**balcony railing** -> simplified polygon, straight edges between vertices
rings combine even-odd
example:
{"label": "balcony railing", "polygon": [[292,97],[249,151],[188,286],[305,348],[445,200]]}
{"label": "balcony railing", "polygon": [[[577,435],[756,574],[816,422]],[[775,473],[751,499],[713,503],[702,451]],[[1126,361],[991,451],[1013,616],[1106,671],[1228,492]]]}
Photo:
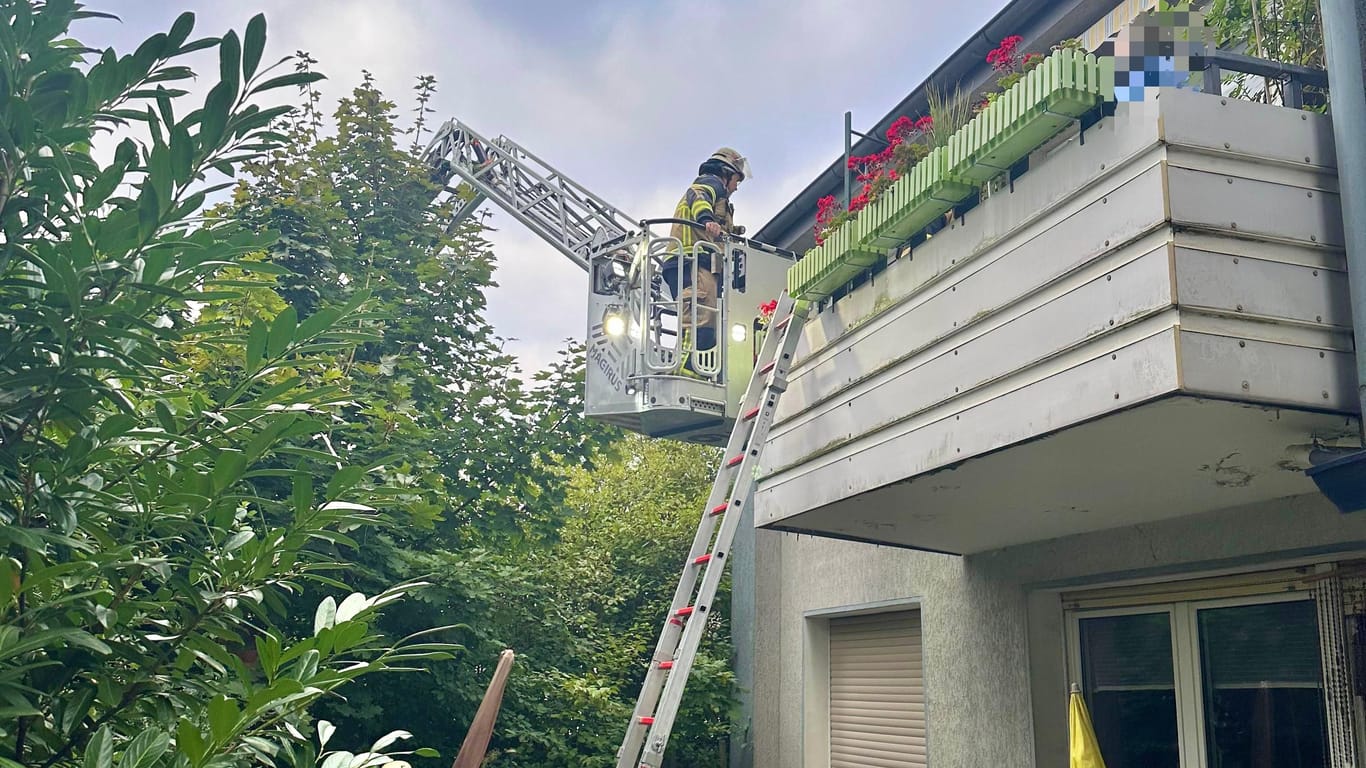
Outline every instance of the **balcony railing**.
{"label": "balcony railing", "polygon": [[[996,179],[1010,185],[1029,169],[1030,155],[1075,124],[1084,129],[1114,111],[1113,59],[1086,54],[1075,50],[1059,50],[1046,58],[1043,63],[952,136],[946,146],[932,151],[856,217],[803,257],[789,272],[789,290],[801,299],[835,300],[886,267],[893,254],[921,242],[944,226],[946,213],[955,218],[973,210]],[[1239,73],[1281,82],[1281,107],[1300,109],[1306,106],[1306,87],[1327,95],[1327,76],[1323,70],[1261,59],[1218,49],[1204,59],[1206,69],[1192,74],[1192,81],[1207,93],[1224,94],[1227,73]]]}
{"label": "balcony railing", "polygon": [[1224,91],[1224,75],[1228,72],[1241,73],[1283,82],[1282,106],[1294,109],[1305,108],[1305,86],[1316,88],[1326,94],[1328,86],[1327,73],[1323,70],[1291,64],[1271,61],[1232,52],[1217,50],[1206,59],[1207,66],[1202,76],[1202,90],[1207,93],[1222,95]]}

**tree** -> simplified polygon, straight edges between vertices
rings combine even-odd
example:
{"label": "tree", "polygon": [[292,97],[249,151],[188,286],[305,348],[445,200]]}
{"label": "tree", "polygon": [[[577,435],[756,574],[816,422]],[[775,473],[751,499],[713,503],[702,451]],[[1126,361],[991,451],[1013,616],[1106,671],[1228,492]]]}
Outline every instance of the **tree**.
{"label": "tree", "polygon": [[[356,403],[347,419],[354,429],[345,439],[364,455],[399,454],[405,461],[389,468],[390,478],[423,498],[413,531],[402,537],[406,544],[455,543],[501,534],[505,541],[553,534],[561,498],[558,465],[586,463],[614,431],[579,419],[582,345],[568,347],[560,364],[535,376],[534,386],[526,387],[483,314],[496,265],[480,221],[472,219],[447,232],[457,200],[437,201],[440,188],[412,149],[401,148],[395,103],[383,97],[367,72],[361,84],[334,111],[335,135],[324,135],[315,91],[303,90],[304,111],[284,127],[289,141],[263,161],[248,165],[251,181],[240,184],[226,216],[283,233],[271,251],[271,261],[292,271],[279,292],[306,316],[316,307],[343,303],[357,291],[368,291],[377,310],[390,318],[376,329],[381,337],[358,348],[342,365]],[[421,117],[436,85],[433,77],[419,78],[417,101]]]}
{"label": "tree", "polygon": [[[630,435],[616,443],[614,457],[588,469],[572,469],[561,535],[553,544],[516,548],[467,546],[459,550],[406,550],[395,553],[407,571],[429,575],[434,585],[387,615],[398,632],[432,623],[455,624],[465,657],[488,666],[504,646],[518,652],[517,667],[508,684],[488,765],[503,768],[612,766],[680,570],[720,459],[716,449]],[[458,745],[462,731],[452,728],[449,712],[473,712],[490,670],[441,665],[422,677],[360,681],[345,704],[329,704],[329,716],[340,723],[368,722],[407,728],[445,751]],[[730,670],[729,580],[723,581],[668,753],[670,766],[721,765],[731,718],[733,675]]]}
{"label": "tree", "polygon": [[[297,308],[264,300],[258,275],[283,271],[261,259],[273,239],[231,220],[198,216],[216,178],[257,160],[285,140],[270,125],[291,108],[259,106],[263,93],[316,80],[307,72],[278,75],[261,66],[266,34],[264,17],[252,18],[244,33],[193,39],[194,16],[188,13],[129,55],[91,51],[68,37],[72,21],[99,15],[69,0],[0,1],[0,373],[0,761],[9,766],[128,768],[228,766],[252,761],[312,765],[319,749],[304,739],[310,705],[366,674],[449,656],[449,647],[416,639],[394,643],[370,629],[380,610],[416,588],[408,583],[321,602],[302,638],[282,629],[289,597],[311,581],[349,592],[333,575],[364,533],[386,522],[380,508],[395,506],[381,470],[326,439],[346,413],[350,396],[338,382],[337,358],[378,340],[364,291],[300,318]],[[185,55],[211,47],[218,49],[219,76],[202,104],[187,105]],[[130,127],[144,139],[125,138],[105,165],[90,150],[99,132]],[[330,766],[360,766],[383,758],[330,755]],[[255,315],[239,322],[233,309],[245,302]]]}
{"label": "tree", "polygon": [[[1206,15],[1206,23],[1210,28],[1215,46],[1275,61],[1324,69],[1324,55],[1322,21],[1317,0],[1213,0]],[[1229,93],[1238,98],[1262,100],[1274,103],[1282,99],[1283,82],[1233,72],[1224,79],[1233,86]],[[1310,87],[1306,94],[1306,106],[1321,112],[1326,107],[1326,94]]]}

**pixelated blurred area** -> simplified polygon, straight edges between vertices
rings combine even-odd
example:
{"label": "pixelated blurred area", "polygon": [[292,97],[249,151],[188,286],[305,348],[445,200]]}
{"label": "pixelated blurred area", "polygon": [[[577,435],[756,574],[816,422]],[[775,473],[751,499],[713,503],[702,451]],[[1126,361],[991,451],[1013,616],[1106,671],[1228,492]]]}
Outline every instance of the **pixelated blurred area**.
{"label": "pixelated blurred area", "polygon": [[1199,88],[1200,78],[1195,76],[1206,68],[1206,58],[1214,47],[1212,32],[1205,26],[1203,13],[1191,10],[1188,4],[1176,4],[1164,10],[1154,9],[1146,11],[1101,46],[1098,55],[1113,55],[1115,63],[1115,96],[1117,101],[1141,101],[1155,97],[1159,88]]}

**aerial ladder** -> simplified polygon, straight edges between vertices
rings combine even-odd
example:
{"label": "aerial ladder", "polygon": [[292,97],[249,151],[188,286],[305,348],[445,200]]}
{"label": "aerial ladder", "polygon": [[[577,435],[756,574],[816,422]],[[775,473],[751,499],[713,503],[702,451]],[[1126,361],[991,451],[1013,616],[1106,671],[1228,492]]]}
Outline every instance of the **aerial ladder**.
{"label": "aerial ladder", "polygon": [[[663,624],[617,758],[617,768],[656,768],[660,765],[745,505],[751,500],[761,455],[808,308],[785,293],[785,275],[796,254],[740,236],[726,236],[720,244],[700,240],[687,252],[678,238],[656,232],[656,228],[699,225],[671,218],[633,219],[506,137],[485,138],[460,121],[449,120],[436,133],[422,156],[440,187],[436,200],[452,204],[451,232],[487,200],[495,203],[585,271],[589,289],[584,416],[654,437],[725,446],[723,458]],[[675,289],[695,276],[702,255],[708,256],[718,287],[717,306],[712,310],[679,296]],[[686,332],[705,321],[710,310],[717,343],[709,349],[694,349]],[[771,317],[760,311],[764,304],[773,307]]]}

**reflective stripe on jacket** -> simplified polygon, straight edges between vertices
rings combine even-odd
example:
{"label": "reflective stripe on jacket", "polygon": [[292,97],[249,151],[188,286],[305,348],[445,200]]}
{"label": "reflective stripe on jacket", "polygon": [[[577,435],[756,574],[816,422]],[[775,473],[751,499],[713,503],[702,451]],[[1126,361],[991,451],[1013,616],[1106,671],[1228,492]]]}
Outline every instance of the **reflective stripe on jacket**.
{"label": "reflective stripe on jacket", "polygon": [[[724,182],[716,175],[704,175],[697,178],[687,190],[675,209],[674,218],[692,220],[704,225],[715,220],[725,231],[729,231],[732,222],[731,211]],[[704,229],[680,224],[673,224],[669,235],[680,240],[685,250],[700,240],[719,242],[717,238],[711,237]]]}

